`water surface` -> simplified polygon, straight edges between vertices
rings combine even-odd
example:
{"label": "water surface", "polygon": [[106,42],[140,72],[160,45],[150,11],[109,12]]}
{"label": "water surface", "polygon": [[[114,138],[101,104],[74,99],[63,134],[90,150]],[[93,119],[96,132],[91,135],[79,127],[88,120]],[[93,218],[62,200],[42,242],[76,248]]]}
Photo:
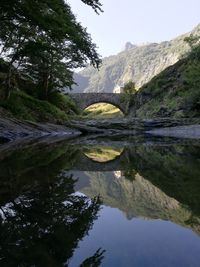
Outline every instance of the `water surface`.
{"label": "water surface", "polygon": [[147,267],[156,266],[183,266],[199,267],[200,255],[200,143],[191,141],[187,142],[172,139],[166,140],[135,139],[131,140],[78,140],[32,144],[13,150],[0,149],[0,266],[68,266],[72,267],[83,266],[143,266]]}

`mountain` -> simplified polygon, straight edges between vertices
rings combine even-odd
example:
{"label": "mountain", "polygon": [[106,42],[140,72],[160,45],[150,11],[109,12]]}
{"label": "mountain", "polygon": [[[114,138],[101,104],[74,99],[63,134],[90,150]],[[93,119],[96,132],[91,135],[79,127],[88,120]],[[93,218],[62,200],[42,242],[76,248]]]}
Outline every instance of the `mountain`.
{"label": "mountain", "polygon": [[129,42],[125,43],[125,50],[116,55],[110,56],[103,59],[101,67],[99,71],[90,66],[87,67],[74,75],[75,82],[79,85],[73,87],[73,92],[113,92],[114,89],[122,86],[131,79],[136,83],[136,87],[139,88],[143,85],[151,80],[155,76],[169,66],[175,64],[185,53],[189,51],[189,47],[183,39],[190,34],[198,34],[200,31],[200,23],[194,30],[186,34],[180,36],[170,41],[159,43],[152,43],[140,45],[134,45]]}

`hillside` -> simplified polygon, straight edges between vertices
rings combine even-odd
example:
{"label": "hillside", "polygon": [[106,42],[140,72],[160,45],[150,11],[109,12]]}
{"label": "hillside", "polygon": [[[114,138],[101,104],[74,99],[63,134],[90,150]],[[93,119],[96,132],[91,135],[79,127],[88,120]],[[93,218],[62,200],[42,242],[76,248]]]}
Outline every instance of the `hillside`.
{"label": "hillside", "polygon": [[44,99],[43,92],[38,85],[34,83],[31,77],[25,78],[24,79],[23,72],[13,67],[14,74],[12,80],[14,87],[9,94],[9,97],[5,97],[6,92],[6,88],[4,85],[4,80],[7,75],[8,71],[8,64],[4,60],[0,59],[0,117],[5,118],[16,118],[20,120],[26,120],[38,122],[65,123],[68,119],[69,115],[78,114],[78,109],[72,99],[68,96],[63,94],[57,90],[53,90],[48,93],[48,97]]}
{"label": "hillside", "polygon": [[136,104],[137,102],[136,116],[140,118],[170,117],[179,118],[200,118],[200,51],[200,46],[193,50],[187,57],[181,60],[172,66],[169,67],[155,77],[148,83],[142,87],[136,95]]}
{"label": "hillside", "polygon": [[112,92],[114,89],[124,85],[127,81],[132,80],[136,83],[136,87],[139,88],[151,80],[151,79],[169,66],[175,64],[189,49],[188,45],[184,42],[184,38],[190,34],[198,34],[200,31],[200,24],[191,32],[180,36],[170,41],[159,43],[152,43],[138,46],[127,43],[124,50],[118,54],[103,59],[101,67],[99,71],[90,66],[79,72],[74,75],[75,82],[79,85],[73,87],[73,92]]}

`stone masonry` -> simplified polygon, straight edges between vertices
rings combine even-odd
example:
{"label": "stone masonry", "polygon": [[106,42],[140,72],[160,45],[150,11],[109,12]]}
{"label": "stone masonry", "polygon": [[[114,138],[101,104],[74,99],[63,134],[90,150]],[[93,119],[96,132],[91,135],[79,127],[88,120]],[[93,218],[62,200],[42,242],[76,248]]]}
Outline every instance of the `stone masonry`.
{"label": "stone masonry", "polygon": [[122,94],[108,93],[73,93],[75,94],[70,94],[71,99],[72,98],[79,108],[82,111],[88,107],[93,104],[100,103],[106,103],[111,104],[115,106],[121,110],[125,115],[128,113],[128,103],[127,103],[125,94],[121,93]]}

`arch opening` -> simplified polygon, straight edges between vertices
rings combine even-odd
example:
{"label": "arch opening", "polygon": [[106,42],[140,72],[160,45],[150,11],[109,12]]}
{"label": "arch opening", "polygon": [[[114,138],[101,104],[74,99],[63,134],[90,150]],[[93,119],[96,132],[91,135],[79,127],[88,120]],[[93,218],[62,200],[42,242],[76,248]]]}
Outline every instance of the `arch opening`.
{"label": "arch opening", "polygon": [[84,109],[83,114],[85,117],[92,118],[120,118],[125,116],[124,112],[120,109],[120,107],[112,103],[106,102],[96,102],[98,103],[93,103],[89,105]]}
{"label": "arch opening", "polygon": [[123,152],[123,148],[115,148],[107,146],[96,146],[88,147],[88,146],[83,149],[83,151],[84,155],[91,160],[95,162],[103,163],[107,163],[115,160],[120,157]]}

